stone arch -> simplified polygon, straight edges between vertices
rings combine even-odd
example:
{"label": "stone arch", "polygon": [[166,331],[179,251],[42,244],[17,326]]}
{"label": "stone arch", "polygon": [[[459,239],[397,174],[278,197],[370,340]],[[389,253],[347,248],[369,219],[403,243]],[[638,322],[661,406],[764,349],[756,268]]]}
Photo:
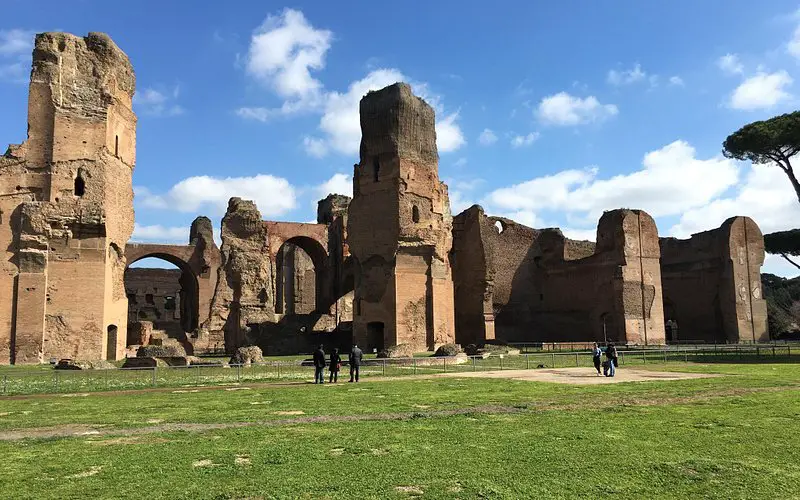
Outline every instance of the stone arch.
{"label": "stone arch", "polygon": [[[295,259],[294,253],[298,249],[305,253],[312,263],[314,270],[313,274],[314,302],[312,310],[301,310],[300,313],[325,312],[328,306],[325,291],[328,253],[320,242],[309,236],[294,236],[283,241],[278,249],[276,257],[276,312],[280,314],[290,314],[295,313],[294,306],[286,303],[290,296],[293,300],[298,291],[293,288],[297,270],[293,265],[298,260],[288,261],[286,256]],[[290,276],[293,282],[287,285],[287,280]]]}
{"label": "stone arch", "polygon": [[136,262],[148,258],[154,258],[163,260],[176,266],[182,272],[179,279],[180,289],[180,319],[181,327],[185,333],[190,333],[195,331],[199,324],[199,287],[198,276],[187,261],[181,256],[168,252],[156,250],[135,252],[131,256],[131,252],[125,252],[128,260],[126,269]]}

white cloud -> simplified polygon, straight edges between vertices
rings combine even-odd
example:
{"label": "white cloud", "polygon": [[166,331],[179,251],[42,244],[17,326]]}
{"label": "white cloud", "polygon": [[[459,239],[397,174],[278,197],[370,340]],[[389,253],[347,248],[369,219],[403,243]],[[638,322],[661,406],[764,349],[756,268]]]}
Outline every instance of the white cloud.
{"label": "white cloud", "polygon": [[312,70],[321,70],[325,64],[325,55],[330,47],[332,35],[330,31],[316,29],[308,22],[302,12],[288,8],[278,15],[269,15],[262,25],[252,35],[246,67],[249,73],[267,84],[281,97],[290,98],[305,99],[319,92],[322,88],[322,83],[310,75]]}
{"label": "white cloud", "polygon": [[135,222],[133,233],[131,237],[131,242],[153,242],[151,241],[187,244],[189,239],[189,227],[168,227],[160,225],[149,225],[145,226]]}
{"label": "white cloud", "polygon": [[497,142],[498,138],[495,133],[491,129],[485,128],[479,136],[478,141],[481,145],[488,146],[493,144]]}
{"label": "white cloud", "polygon": [[15,83],[27,83],[31,66],[31,55],[35,36],[35,32],[30,30],[14,29],[8,30],[0,30],[0,80]]}
{"label": "white cloud", "polygon": [[528,211],[536,215],[542,212],[563,212],[579,214],[586,220],[596,221],[604,210],[622,207],[638,208],[643,209],[655,217],[681,214],[688,210],[705,205],[736,184],[738,177],[738,169],[735,162],[721,157],[716,157],[703,160],[695,158],[695,150],[685,141],[676,141],[662,148],[648,153],[644,156],[642,169],[631,173],[618,175],[605,179],[598,178],[599,170],[595,168],[581,170],[573,169],[537,178],[515,185],[493,191],[486,196],[483,202],[488,209],[501,213]]}
{"label": "white cloud", "polygon": [[529,146],[539,138],[540,134],[537,132],[533,132],[524,136],[520,135],[513,137],[511,141],[511,146],[514,148],[526,147]]}
{"label": "white cloud", "polygon": [[133,102],[138,111],[144,114],[154,116],[176,116],[184,113],[184,109],[179,105],[173,102],[179,97],[180,89],[177,85],[171,91],[158,90],[151,87],[145,88],[134,95]]}
{"label": "white cloud", "polygon": [[673,86],[684,86],[685,84],[682,78],[676,75],[669,78],[669,84]]}
{"label": "white cloud", "polygon": [[214,215],[221,215],[227,210],[228,200],[232,197],[239,197],[255,201],[263,217],[280,216],[296,207],[296,190],[286,179],[270,175],[260,174],[249,177],[237,177],[219,178],[207,176],[195,176],[184,179],[176,184],[165,194],[154,194],[145,188],[135,187],[136,201],[141,203],[143,207],[197,213],[205,210]]}
{"label": "white cloud", "polygon": [[787,52],[794,57],[800,59],[800,25],[795,28],[792,38],[788,43],[787,46]]}
{"label": "white cloud", "polygon": [[744,71],[744,67],[739,58],[737,54],[728,53],[717,60],[717,66],[725,73],[731,75],[742,74]]}
{"label": "white cloud", "polygon": [[463,157],[461,158],[460,158],[453,163],[453,166],[458,167],[464,167],[468,162],[469,161],[465,158]]}
{"label": "white cloud", "polygon": [[769,109],[780,103],[788,100],[793,96],[785,89],[793,84],[793,80],[785,70],[772,73],[760,72],[753,76],[748,78],[737,87],[731,95],[728,105],[734,109],[749,111],[764,109]]}
{"label": "white cloud", "polygon": [[35,33],[29,30],[14,29],[8,30],[0,30],[0,56],[4,56],[24,54],[30,54],[33,48]]}
{"label": "white cloud", "polygon": [[538,107],[537,113],[539,120],[546,124],[560,126],[571,126],[601,121],[618,114],[618,108],[612,104],[601,104],[595,96],[584,98],[575,97],[565,92],[561,92],[556,94],[543,98]]}
{"label": "white cloud", "polygon": [[322,158],[327,155],[328,151],[328,147],[324,140],[306,136],[303,141],[305,150],[310,156],[317,158]]}
{"label": "white cloud", "polygon": [[[240,117],[265,122],[276,117],[293,115],[302,112],[313,112],[322,114],[318,127],[322,137],[306,135],[303,140],[304,147],[309,155],[320,158],[331,152],[352,155],[358,152],[360,140],[359,101],[369,90],[377,90],[400,81],[411,82],[397,69],[374,69],[362,79],[351,82],[345,92],[328,91],[323,83],[311,75],[311,71],[319,71],[325,67],[325,57],[334,37],[331,31],[318,29],[311,25],[300,10],[285,9],[280,15],[269,15],[265,22],[253,34],[247,58],[247,73],[269,86],[276,95],[285,100],[280,107],[241,107],[235,111]],[[457,121],[458,111],[444,117],[436,123],[439,152],[454,151],[467,143]],[[423,98],[441,115],[444,111],[438,95],[431,94],[425,83],[412,83],[415,92]]]}
{"label": "white cloud", "polygon": [[315,191],[320,199],[327,197],[330,194],[338,194],[353,197],[352,188],[352,176],[342,173],[336,173],[329,179],[315,188]]}
{"label": "white cloud", "polygon": [[[371,72],[363,79],[351,83],[346,93],[328,92],[325,97],[324,112],[320,120],[319,128],[324,137],[305,137],[304,142],[308,153],[319,158],[331,150],[342,154],[353,155],[358,154],[361,136],[359,113],[359,104],[362,97],[372,90],[379,90],[394,83],[407,80],[397,69],[379,69]],[[459,114],[455,112],[441,119],[436,122],[437,144],[439,151],[445,153],[457,150],[467,142],[457,122]],[[417,94],[436,103],[436,96],[430,97],[425,95],[426,89],[425,84],[411,84]]]}
{"label": "white cloud", "polygon": [[688,237],[693,233],[717,227],[729,217],[739,215],[749,216],[755,220],[764,233],[790,229],[797,227],[800,220],[800,209],[795,192],[784,172],[776,166],[766,165],[750,165],[743,180],[734,195],[715,199],[710,202],[686,211],[680,218],[679,222],[670,229],[670,234],[679,237]]}
{"label": "white cloud", "polygon": [[459,112],[455,112],[436,122],[435,128],[437,139],[437,148],[440,153],[446,153],[458,150],[461,147],[466,144],[466,140],[459,126],[456,122],[459,116]]}
{"label": "white cloud", "polygon": [[642,70],[640,64],[636,64],[632,69],[619,71],[615,70],[609,70],[607,77],[607,82],[612,85],[617,86],[627,85],[643,81],[648,74]]}

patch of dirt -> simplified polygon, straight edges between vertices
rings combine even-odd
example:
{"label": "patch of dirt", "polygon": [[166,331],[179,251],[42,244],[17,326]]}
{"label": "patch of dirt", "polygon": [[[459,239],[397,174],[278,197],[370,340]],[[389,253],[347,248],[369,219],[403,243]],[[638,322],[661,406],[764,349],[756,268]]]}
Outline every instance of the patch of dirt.
{"label": "patch of dirt", "polygon": [[235,465],[240,466],[247,466],[251,465],[251,460],[249,456],[245,455],[237,455],[235,458]]}
{"label": "patch of dirt", "polygon": [[395,489],[396,491],[407,494],[411,496],[420,496],[424,494],[424,492],[422,488],[418,486],[396,486]]}
{"label": "patch of dirt", "polygon": [[137,436],[126,436],[124,437],[100,440],[88,440],[85,442],[95,445],[100,446],[123,445],[148,444],[158,444],[171,442],[169,440],[157,437]]}
{"label": "patch of dirt", "polygon": [[91,394],[87,393],[72,393],[68,394],[62,394],[61,397],[69,398],[70,397],[87,397]]}
{"label": "patch of dirt", "polygon": [[163,419],[148,419],[146,422],[146,423],[151,424],[159,424],[163,422]]}
{"label": "patch of dirt", "polygon": [[370,450],[373,456],[381,456],[388,455],[388,450],[384,449],[372,449]]}
{"label": "patch of dirt", "polygon": [[102,466],[91,466],[88,470],[72,475],[66,477],[66,479],[84,478],[96,475],[102,470]]}
{"label": "patch of dirt", "polygon": [[273,402],[271,401],[256,401],[254,402],[250,402],[251,405],[263,405],[270,404]]}
{"label": "patch of dirt", "polygon": [[340,456],[344,453],[345,449],[343,448],[334,448],[330,450],[330,454],[333,456]]}
{"label": "patch of dirt", "polygon": [[201,391],[198,389],[194,389],[192,390],[173,390],[172,393],[174,394],[193,393],[197,393]]}
{"label": "patch of dirt", "polygon": [[212,467],[218,465],[218,464],[213,463],[211,460],[207,459],[201,459],[203,460],[199,460],[192,463],[192,467],[197,468],[208,467]]}
{"label": "patch of dirt", "polygon": [[649,370],[621,368],[617,370],[615,377],[598,376],[596,371],[592,368],[575,367],[571,368],[525,370],[500,370],[490,371],[436,374],[435,377],[480,378],[506,378],[515,380],[559,383],[583,385],[590,385],[627,382],[660,381],[693,379],[718,377],[718,374],[674,372],[661,372]]}
{"label": "patch of dirt", "polygon": [[291,410],[287,411],[276,411],[272,412],[272,414],[277,415],[282,415],[286,416],[291,415],[304,415],[305,413],[304,411],[298,410]]}
{"label": "patch of dirt", "polygon": [[251,388],[249,387],[233,387],[231,388],[227,388],[223,390],[228,391],[232,391],[247,390],[251,390]]}
{"label": "patch of dirt", "polygon": [[413,407],[416,408],[423,409],[427,409],[431,407],[428,405],[424,405],[414,404]]}

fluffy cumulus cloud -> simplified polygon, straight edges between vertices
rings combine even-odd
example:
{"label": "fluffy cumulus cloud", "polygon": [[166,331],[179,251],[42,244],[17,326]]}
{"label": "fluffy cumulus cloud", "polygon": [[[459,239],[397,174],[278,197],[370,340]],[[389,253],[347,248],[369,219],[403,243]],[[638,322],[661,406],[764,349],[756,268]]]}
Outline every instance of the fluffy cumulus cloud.
{"label": "fluffy cumulus cloud", "polygon": [[482,202],[489,209],[497,213],[516,214],[528,211],[534,220],[547,212],[564,212],[577,215],[574,219],[594,225],[604,210],[621,207],[642,208],[655,217],[675,215],[706,205],[736,184],[738,179],[738,166],[734,161],[719,157],[698,160],[694,148],[684,141],[676,141],[660,149],[647,153],[643,160],[643,168],[628,174],[619,175],[604,179],[599,177],[600,170],[596,168],[566,170],[493,191],[488,194]]}
{"label": "fluffy cumulus cloud", "polygon": [[135,188],[136,202],[146,208],[167,209],[188,213],[201,213],[207,211],[209,215],[222,215],[227,208],[228,200],[234,196],[255,201],[263,217],[273,217],[282,215],[295,208],[297,195],[294,187],[284,178],[261,174],[249,177],[236,177],[220,178],[208,176],[195,176],[184,179],[173,186],[164,194],[155,194],[142,187]]}
{"label": "fluffy cumulus cloud", "polygon": [[[352,197],[352,176],[342,173],[335,173],[332,177],[315,188],[315,192],[319,200],[326,197],[330,194],[338,194]],[[316,205],[316,200],[313,201]]]}
{"label": "fluffy cumulus cloud", "polygon": [[489,128],[485,128],[478,137],[478,141],[480,145],[487,146],[491,145],[497,142],[498,138],[496,134]]}
{"label": "fluffy cumulus cloud", "polygon": [[744,80],[731,94],[728,104],[732,109],[748,111],[768,109],[793,98],[787,89],[794,81],[786,71],[778,71],[773,73],[760,72]]}
{"label": "fluffy cumulus cloud", "polygon": [[315,95],[323,88],[322,83],[311,75],[311,70],[319,70],[324,67],[326,54],[331,45],[332,35],[331,31],[314,28],[306,19],[302,12],[288,8],[278,15],[270,15],[253,34],[246,64],[247,71],[270,86],[281,97],[304,99]]}
{"label": "fluffy cumulus cloud", "polygon": [[718,59],[716,63],[719,68],[726,74],[731,75],[742,74],[744,71],[744,67],[740,60],[738,55],[729,53]]}
{"label": "fluffy cumulus cloud", "polygon": [[[321,114],[317,132],[303,137],[303,147],[311,157],[321,158],[332,152],[353,155],[358,152],[360,137],[360,125],[358,111],[359,101],[369,90],[377,90],[400,81],[412,81],[395,68],[374,69],[361,79],[351,82],[344,92],[329,90],[311,73],[325,68],[325,57],[333,40],[333,32],[314,27],[299,10],[286,9],[280,15],[271,15],[252,35],[247,61],[247,73],[267,85],[275,95],[284,101],[279,107],[242,107],[235,111],[241,118],[266,121],[303,112]],[[438,151],[445,153],[459,149],[466,141],[458,123],[458,112],[444,115],[439,96],[431,95],[424,83],[411,83],[416,93],[426,99],[442,118],[436,122]]]}
{"label": "fluffy cumulus cloud", "polygon": [[645,81],[647,77],[647,73],[642,70],[640,64],[636,64],[634,67],[628,70],[610,70],[607,75],[607,82],[612,85],[617,86],[628,85]]}
{"label": "fluffy cumulus cloud", "polygon": [[137,92],[134,96],[133,103],[137,111],[142,114],[153,116],[176,116],[184,113],[184,109],[175,102],[178,98],[180,94],[180,87],[177,85],[170,90],[160,89],[149,87]]}
{"label": "fluffy cumulus cloud", "polygon": [[0,30],[0,80],[15,83],[23,83],[27,82],[31,64],[31,54],[33,47],[35,32],[30,30],[16,29],[11,29],[7,30]]}
{"label": "fluffy cumulus cloud", "polygon": [[532,132],[526,135],[520,135],[514,136],[511,140],[511,146],[514,148],[518,148],[530,146],[532,144],[538,139],[540,134],[537,132]]}
{"label": "fluffy cumulus cloud", "polygon": [[591,96],[584,98],[573,96],[564,91],[542,99],[537,109],[537,116],[543,124],[558,126],[571,126],[603,121],[618,114],[618,106],[611,104],[601,104],[595,96]]}

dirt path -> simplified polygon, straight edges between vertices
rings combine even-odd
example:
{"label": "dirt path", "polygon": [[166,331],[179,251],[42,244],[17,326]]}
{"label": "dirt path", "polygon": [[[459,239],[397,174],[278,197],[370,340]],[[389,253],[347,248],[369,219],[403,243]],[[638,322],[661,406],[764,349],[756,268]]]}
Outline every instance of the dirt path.
{"label": "dirt path", "polygon": [[133,428],[109,428],[104,426],[75,424],[47,427],[0,431],[0,441],[16,441],[26,439],[65,438],[73,437],[84,438],[121,437],[140,436],[176,431],[201,432],[225,429],[261,426],[266,427],[286,426],[304,424],[376,421],[398,421],[419,418],[432,418],[476,414],[501,414],[524,413],[547,411],[571,411],[585,409],[602,409],[613,406],[653,406],[690,403],[700,401],[707,401],[712,398],[720,398],[758,393],[768,393],[799,389],[798,384],[784,387],[746,388],[698,392],[690,396],[672,397],[652,397],[648,398],[620,397],[613,401],[596,401],[562,404],[546,402],[530,402],[511,406],[489,405],[443,410],[352,415],[330,415],[310,416],[262,421],[218,423],[169,423]]}
{"label": "dirt path", "polygon": [[665,381],[718,377],[723,375],[704,373],[666,372],[642,369],[631,369],[625,368],[617,370],[615,377],[598,376],[595,368],[576,367],[576,368],[512,370],[438,374],[438,376],[493,378],[506,378],[515,380],[562,383],[566,384],[589,385],[628,382]]}

